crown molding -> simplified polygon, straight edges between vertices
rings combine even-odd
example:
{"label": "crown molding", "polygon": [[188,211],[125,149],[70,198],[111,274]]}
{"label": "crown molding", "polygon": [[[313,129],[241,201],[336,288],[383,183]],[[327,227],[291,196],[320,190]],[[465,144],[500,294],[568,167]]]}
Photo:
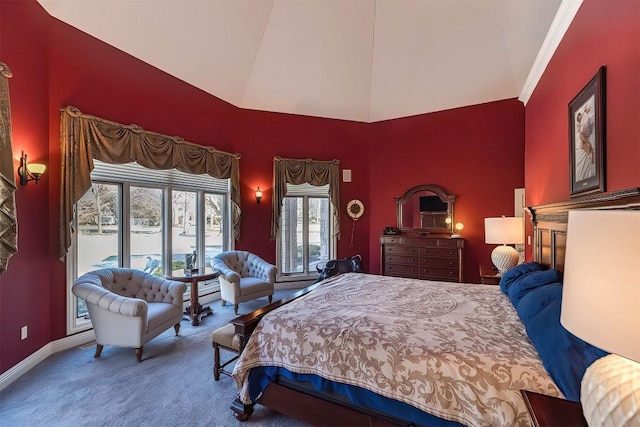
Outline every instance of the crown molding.
{"label": "crown molding", "polygon": [[526,106],[531,96],[551,59],[561,41],[583,2],[583,0],[562,0],[562,1],[548,31],[522,89],[518,99]]}

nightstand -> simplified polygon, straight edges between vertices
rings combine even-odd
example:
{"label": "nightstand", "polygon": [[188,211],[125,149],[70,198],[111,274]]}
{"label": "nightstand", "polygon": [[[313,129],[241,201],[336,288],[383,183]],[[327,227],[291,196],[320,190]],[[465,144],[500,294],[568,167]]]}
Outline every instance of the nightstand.
{"label": "nightstand", "polygon": [[481,265],[479,266],[480,273],[481,283],[489,285],[499,285],[502,276],[497,269],[496,270],[493,266]]}
{"label": "nightstand", "polygon": [[587,427],[588,425],[584,417],[580,403],[546,395],[526,390],[520,390],[535,427]]}

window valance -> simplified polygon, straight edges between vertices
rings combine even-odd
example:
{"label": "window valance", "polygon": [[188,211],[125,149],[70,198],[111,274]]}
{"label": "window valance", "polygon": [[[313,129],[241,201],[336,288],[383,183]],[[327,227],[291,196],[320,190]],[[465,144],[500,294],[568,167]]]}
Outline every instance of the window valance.
{"label": "window valance", "polygon": [[61,238],[59,252],[61,257],[66,254],[71,244],[71,224],[74,206],[91,187],[90,173],[93,168],[93,159],[114,164],[134,162],[151,169],[174,169],[193,174],[207,174],[218,179],[230,179],[234,238],[238,239],[240,230],[240,217],[239,154],[232,154],[185,141],[180,138],[147,131],[136,125],[125,125],[81,113],[77,108],[69,106],[61,110],[61,195],[60,232]]}
{"label": "window valance", "polygon": [[322,161],[307,159],[288,159],[275,156],[273,162],[273,190],[271,236],[271,241],[276,239],[279,227],[282,207],[282,203],[287,191],[287,183],[299,185],[306,183],[316,186],[329,185],[329,195],[333,209],[335,237],[340,238],[340,231],[339,164],[339,160]]}

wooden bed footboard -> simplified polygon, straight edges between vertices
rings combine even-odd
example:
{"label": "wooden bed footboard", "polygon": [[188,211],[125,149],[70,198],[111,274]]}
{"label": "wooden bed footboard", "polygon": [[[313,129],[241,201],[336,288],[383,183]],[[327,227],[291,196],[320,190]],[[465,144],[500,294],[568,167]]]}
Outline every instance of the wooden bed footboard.
{"label": "wooden bed footboard", "polygon": [[[277,381],[267,386],[257,403],[270,408],[289,417],[318,426],[381,427],[408,426],[407,422],[370,413],[360,408],[355,408],[339,403],[327,400],[321,396],[307,393],[293,388],[287,384],[282,384]],[[245,405],[237,398],[231,405],[235,418],[241,421],[247,421],[253,411],[253,405]]]}
{"label": "wooden bed footboard", "polygon": [[[534,228],[533,252],[535,261],[553,268],[563,271],[568,215],[568,210],[595,208],[640,209],[640,187],[615,192],[595,194],[576,198],[563,202],[553,203],[527,208]],[[268,386],[258,401],[262,405],[289,416],[314,425],[384,426],[407,425],[406,422],[378,414],[374,414],[361,407],[350,406],[346,403],[332,401],[321,395],[297,389],[290,384],[277,381]],[[275,302],[265,307],[231,321],[235,326],[235,333],[240,339],[241,351],[262,317],[267,313],[312,291],[319,285],[314,284],[297,292],[291,296]],[[237,399],[230,405],[236,418],[241,421],[247,420],[253,411],[253,405],[245,405]]]}

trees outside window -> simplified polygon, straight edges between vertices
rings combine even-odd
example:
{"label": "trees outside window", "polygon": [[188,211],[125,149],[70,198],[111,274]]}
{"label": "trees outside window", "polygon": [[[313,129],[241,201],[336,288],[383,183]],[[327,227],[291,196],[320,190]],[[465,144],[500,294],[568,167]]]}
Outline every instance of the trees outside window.
{"label": "trees outside window", "polygon": [[301,280],[318,277],[316,266],[333,258],[335,244],[331,228],[331,206],[328,194],[328,186],[316,187],[306,184],[302,185],[288,185],[287,195],[283,198],[283,204],[277,249],[278,253],[277,260],[280,280]]}
{"label": "trees outside window", "polygon": [[[120,165],[107,165],[96,161],[96,168],[92,173],[92,187],[76,205],[74,241],[68,256],[69,332],[76,332],[90,327],[84,302],[74,297],[70,290],[74,280],[84,273],[101,268],[122,267],[138,269],[161,277],[168,274],[177,275],[184,274],[186,256],[196,253],[196,265],[206,271],[211,271],[211,259],[216,254],[232,248],[231,221],[228,180],[220,180],[208,176],[184,174],[177,171],[151,171],[136,164]],[[218,279],[198,287],[202,295],[216,291]],[[185,299],[190,299],[187,291]]]}

